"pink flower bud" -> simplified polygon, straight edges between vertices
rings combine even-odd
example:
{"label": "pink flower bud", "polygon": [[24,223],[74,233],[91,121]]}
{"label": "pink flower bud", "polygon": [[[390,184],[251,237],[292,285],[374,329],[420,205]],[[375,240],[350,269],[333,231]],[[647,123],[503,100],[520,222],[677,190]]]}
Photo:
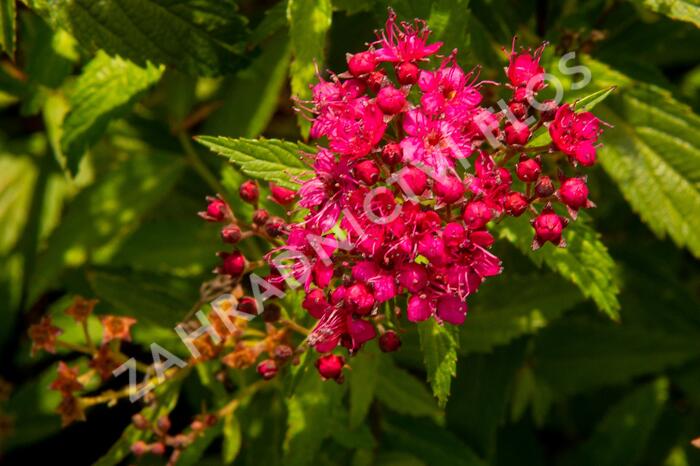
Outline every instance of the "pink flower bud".
{"label": "pink flower bud", "polygon": [[420,73],[420,69],[415,65],[409,62],[403,62],[395,65],[395,70],[398,82],[402,85],[408,85],[416,83],[418,79]]}
{"label": "pink flower bud", "polygon": [[531,133],[530,129],[526,124],[519,122],[512,124],[507,124],[505,127],[505,137],[507,145],[525,145],[530,137]]}
{"label": "pink flower bud", "polygon": [[160,442],[156,442],[150,445],[149,446],[149,452],[154,455],[160,456],[164,455],[166,450],[166,446],[164,443]]}
{"label": "pink flower bud", "polygon": [[387,80],[386,74],[382,70],[378,70],[370,73],[366,78],[367,85],[372,92],[378,92],[383,86]]}
{"label": "pink flower bud", "polygon": [[465,241],[466,237],[466,232],[464,227],[460,223],[456,222],[452,222],[445,225],[443,232],[443,239],[445,243],[448,247],[454,248],[458,247]]}
{"label": "pink flower bud", "polygon": [[364,183],[371,186],[377,182],[379,178],[380,171],[375,162],[371,160],[363,160],[356,164],[353,170],[356,177]]}
{"label": "pink flower bud", "polygon": [[492,211],[485,202],[478,200],[469,202],[465,208],[463,216],[464,221],[467,228],[474,230],[483,228],[491,219],[493,215]]}
{"label": "pink flower bud", "polygon": [[340,382],[342,379],[342,370],[346,360],[341,356],[333,354],[329,354],[319,358],[316,362],[315,365],[319,373],[323,379],[327,380],[331,379]]}
{"label": "pink flower bud", "polygon": [[416,293],[423,289],[427,283],[427,272],[424,266],[410,262],[400,269],[398,276],[399,284],[411,292]]}
{"label": "pink flower bud", "polygon": [[258,315],[258,307],[256,299],[252,297],[248,296],[243,296],[239,301],[236,310],[240,312],[255,316]]}
{"label": "pink flower bud", "polygon": [[231,244],[236,244],[242,238],[242,233],[238,225],[234,224],[230,224],[222,228],[220,235],[223,242]]}
{"label": "pink flower bud", "polygon": [[392,86],[386,86],[379,90],[377,97],[377,104],[384,113],[390,115],[394,115],[402,111],[406,103],[406,97],[400,90],[395,88]]}
{"label": "pink flower bud", "polygon": [[265,380],[269,380],[275,377],[278,371],[277,365],[275,361],[271,359],[267,359],[262,361],[258,364],[256,369],[258,374]]}
{"label": "pink flower bud", "polygon": [[324,292],[320,289],[317,288],[312,290],[306,294],[304,301],[302,303],[302,307],[310,313],[314,318],[319,319],[323,316],[329,307],[329,304],[326,299]]}
{"label": "pink flower bud", "polygon": [[355,283],[347,288],[345,299],[345,303],[350,311],[362,315],[368,314],[374,306],[375,300],[373,295],[363,283]]}
{"label": "pink flower bud", "polygon": [[400,145],[397,143],[387,143],[382,150],[382,160],[388,165],[394,165],[401,161],[402,155],[402,151]]}
{"label": "pink flower bud", "polygon": [[557,102],[554,100],[546,100],[540,104],[539,113],[540,111],[540,117],[544,122],[548,122],[553,120],[555,116],[556,112],[558,108]]}
{"label": "pink flower bud", "polygon": [[239,194],[242,200],[251,204],[255,204],[258,202],[259,194],[259,188],[257,184],[254,180],[248,180],[240,185],[239,190]]}
{"label": "pink flower bud", "polygon": [[273,238],[277,237],[283,234],[286,226],[285,222],[282,218],[278,217],[272,217],[265,223],[264,228],[267,235]]}
{"label": "pink flower bud", "polygon": [[591,144],[581,144],[575,149],[575,153],[574,158],[579,164],[585,167],[593,166],[596,161],[596,148]]}
{"label": "pink flower bud", "polygon": [[131,445],[131,451],[133,455],[138,457],[142,456],[149,451],[149,447],[143,440],[139,440],[137,441]]}
{"label": "pink flower bud", "polygon": [[416,167],[410,166],[403,169],[400,174],[402,183],[404,183],[417,197],[423,194],[427,187],[427,175],[420,169]]}
{"label": "pink flower bud", "polygon": [[374,53],[371,51],[363,51],[349,56],[347,61],[349,70],[352,75],[357,77],[358,76],[372,72],[376,66],[376,61]]}
{"label": "pink flower bud", "polygon": [[207,221],[212,222],[219,222],[223,221],[228,217],[229,211],[228,205],[219,197],[207,197],[206,199],[208,203],[206,211],[197,213],[199,216]]}
{"label": "pink flower bud", "polygon": [[419,322],[427,320],[432,315],[432,310],[428,299],[419,295],[412,295],[409,299],[407,305],[407,317],[410,322]]}
{"label": "pink flower bud", "polygon": [[442,295],[437,302],[437,314],[439,318],[447,322],[455,325],[459,325],[463,324],[466,318],[467,310],[467,303],[453,295]]}
{"label": "pink flower bud", "polygon": [[510,110],[516,118],[521,119],[527,115],[528,111],[528,106],[521,102],[517,102],[513,101],[508,104]]}
{"label": "pink flower bud", "polygon": [[393,352],[399,349],[401,345],[401,341],[397,333],[393,330],[389,330],[379,337],[379,346],[382,352]]}
{"label": "pink flower bud", "polygon": [[524,155],[522,155],[519,162],[516,165],[516,174],[521,181],[526,182],[531,182],[536,181],[540,174],[542,169],[540,162],[535,158],[529,158]]}
{"label": "pink flower bud", "polygon": [[461,199],[465,191],[464,183],[458,177],[449,175],[435,180],[434,187],[434,192],[441,200],[447,204],[451,204],[456,202]]}
{"label": "pink flower bud", "polygon": [[512,216],[517,217],[523,214],[527,210],[529,203],[526,197],[522,193],[518,192],[512,192],[507,195],[505,199],[504,206],[506,213]]}
{"label": "pink flower bud", "polygon": [[234,278],[239,278],[244,273],[247,261],[240,251],[235,251],[232,253],[219,253],[219,255],[222,259],[222,264],[217,269],[218,273],[232,276]]}
{"label": "pink flower bud", "polygon": [[285,206],[291,204],[294,200],[296,196],[296,192],[290,189],[284,188],[272,182],[271,181],[270,186],[272,200],[281,205]]}
{"label": "pink flower bud", "polygon": [[536,218],[532,221],[532,225],[535,231],[535,237],[533,241],[533,249],[537,249],[548,241],[560,246],[566,246],[562,236],[562,232],[567,223],[566,219],[556,214],[549,204],[548,204]]}

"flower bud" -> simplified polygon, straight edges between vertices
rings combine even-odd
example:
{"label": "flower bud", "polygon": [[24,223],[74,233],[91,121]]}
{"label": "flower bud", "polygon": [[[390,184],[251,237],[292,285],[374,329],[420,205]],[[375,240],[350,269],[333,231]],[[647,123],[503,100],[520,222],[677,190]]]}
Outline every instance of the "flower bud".
{"label": "flower bud", "polygon": [[254,212],[252,220],[255,225],[262,226],[267,222],[270,217],[270,215],[268,211],[264,209],[259,209]]}
{"label": "flower bud", "polygon": [[277,365],[275,361],[271,359],[267,359],[262,361],[258,364],[256,369],[259,375],[265,380],[269,380],[273,378],[277,374],[278,370]]}
{"label": "flower bud", "polygon": [[431,316],[432,312],[428,299],[419,295],[413,295],[408,299],[407,308],[407,317],[410,322],[419,322],[427,320]]}
{"label": "flower bud", "polygon": [[244,273],[247,261],[240,251],[235,251],[232,253],[221,253],[217,254],[222,258],[222,264],[217,269],[218,273],[232,276],[234,278],[239,278]]}
{"label": "flower bud", "polygon": [[408,85],[416,83],[420,74],[420,70],[417,66],[412,63],[408,62],[403,62],[395,65],[395,70],[398,82],[402,85]]}
{"label": "flower bud", "polygon": [[254,180],[248,180],[240,185],[239,190],[239,194],[242,200],[251,204],[257,204],[259,197],[259,188],[257,184]]}
{"label": "flower bud", "polygon": [[459,325],[463,324],[466,318],[467,310],[467,303],[454,295],[442,295],[437,302],[437,314],[439,318],[447,322],[455,325]]}
{"label": "flower bud", "polygon": [[349,55],[347,61],[348,65],[348,69],[353,76],[358,76],[372,72],[376,66],[376,60],[374,52],[370,51],[363,51],[353,55]]}
{"label": "flower bud", "polygon": [[573,209],[579,209],[585,207],[589,204],[588,197],[589,191],[586,183],[583,178],[567,178],[561,185],[559,189],[559,196],[564,204]]}
{"label": "flower bud", "polygon": [[361,315],[365,315],[369,313],[375,304],[375,299],[373,295],[363,283],[355,283],[347,288],[345,299],[345,303],[351,312],[354,312]]}
{"label": "flower bud", "polygon": [[388,165],[394,165],[400,162],[402,158],[402,151],[400,145],[397,143],[387,143],[382,150],[382,160]]}
{"label": "flower bud", "polygon": [[138,413],[132,416],[132,423],[136,429],[140,430],[144,430],[148,429],[149,425],[148,421],[144,415],[140,413]]}
{"label": "flower bud", "polygon": [[545,198],[550,196],[554,193],[555,189],[552,182],[551,178],[548,176],[542,176],[537,182],[535,186],[535,194],[540,198]]}
{"label": "flower bud", "polygon": [[378,70],[370,73],[366,78],[367,85],[371,91],[376,93],[382,88],[384,84],[387,80],[386,75],[383,70]]}
{"label": "flower bud", "polygon": [[507,124],[505,127],[505,137],[507,145],[525,145],[530,137],[531,133],[530,129],[526,124],[519,122],[512,124]]}
{"label": "flower bud", "polygon": [[401,345],[401,341],[400,338],[396,332],[392,330],[389,330],[379,337],[379,346],[382,352],[393,352],[399,349]]}
{"label": "flower bud", "polygon": [[406,105],[406,97],[400,90],[395,88],[392,86],[386,86],[379,90],[376,100],[378,106],[385,114],[392,115],[400,113]]}
{"label": "flower bud", "polygon": [[493,215],[491,210],[484,201],[476,200],[468,203],[464,210],[463,217],[465,224],[469,229],[474,230],[483,228],[491,219]]}
{"label": "flower bud", "polygon": [[595,147],[591,144],[581,144],[576,147],[575,152],[574,159],[581,165],[585,167],[593,166],[596,161],[596,151]]}
{"label": "flower bud", "polygon": [[283,234],[286,226],[285,222],[282,218],[278,217],[271,217],[268,221],[264,226],[265,231],[267,235],[273,238],[277,237]]}
{"label": "flower bud", "polygon": [[149,451],[149,447],[148,446],[144,441],[140,440],[137,441],[131,445],[131,453],[138,457],[142,456]]}
{"label": "flower bud", "polygon": [[236,310],[240,312],[255,316],[258,315],[258,305],[256,299],[252,297],[248,296],[243,296],[239,301]]}
{"label": "flower bud", "polygon": [[540,104],[540,118],[545,122],[551,121],[554,119],[558,106],[556,100],[546,100]]}
{"label": "flower bud", "polygon": [[531,182],[536,181],[540,174],[542,169],[540,162],[535,158],[529,158],[524,155],[522,155],[519,162],[516,165],[516,174],[521,181],[526,182]]}
{"label": "flower bud", "polygon": [[273,303],[269,303],[264,306],[263,314],[262,315],[264,322],[268,323],[272,323],[276,322],[280,319],[281,313],[281,308],[277,304]]}
{"label": "flower bud", "polygon": [[526,197],[522,193],[518,192],[511,192],[506,195],[504,205],[505,210],[507,214],[512,216],[517,217],[521,215],[527,210],[529,203]]}
{"label": "flower bud", "polygon": [[224,227],[223,227],[220,233],[221,238],[223,242],[231,244],[236,244],[241,239],[242,235],[241,229],[235,224],[230,224]]}
{"label": "flower bud", "polygon": [[165,444],[161,442],[157,442],[152,444],[148,447],[151,454],[158,455],[156,456],[161,456],[165,454],[166,448]]}
{"label": "flower bud", "polygon": [[315,319],[320,319],[329,307],[329,304],[322,289],[317,288],[308,292],[302,303],[302,307],[310,313]]}
{"label": "flower bud", "polygon": [[207,197],[206,199],[208,203],[206,211],[197,213],[199,216],[207,221],[212,222],[221,222],[225,220],[228,216],[228,206],[222,199],[218,197]]}
{"label": "flower bud", "polygon": [[434,187],[434,191],[438,198],[440,198],[444,203],[449,204],[455,203],[463,197],[465,190],[462,180],[455,176],[448,175],[435,180]]}
{"label": "flower bud", "polygon": [[427,273],[425,267],[419,264],[409,263],[400,269],[398,276],[399,284],[411,292],[415,293],[423,289],[427,283]]}
{"label": "flower bud", "polygon": [[535,231],[535,237],[532,244],[533,249],[537,249],[543,244],[548,241],[563,247],[565,243],[562,237],[562,232],[567,223],[566,219],[556,214],[549,204],[548,204],[536,218],[532,221],[532,225]]}
{"label": "flower bud", "polygon": [[456,222],[451,222],[446,224],[443,232],[443,239],[445,243],[448,247],[454,248],[458,247],[465,241],[466,237],[466,232],[464,227],[460,223]]}
{"label": "flower bud", "polygon": [[521,102],[517,102],[513,101],[508,104],[510,110],[516,118],[521,119],[527,115],[528,111],[528,106]]}
{"label": "flower bud", "polygon": [[375,162],[371,160],[363,160],[356,164],[353,170],[356,177],[364,183],[371,186],[377,182],[379,178],[380,171]]}
{"label": "flower bud", "polygon": [[427,187],[427,176],[420,168],[409,166],[400,171],[401,181],[414,195],[419,196],[423,194]]}
{"label": "flower bud", "polygon": [[161,416],[157,421],[156,426],[159,432],[163,433],[167,433],[170,430],[171,426],[171,422],[168,416]]}
{"label": "flower bud", "polygon": [[329,354],[319,358],[316,362],[315,365],[319,373],[323,379],[327,380],[331,379],[339,382],[342,381],[342,370],[345,363],[344,357],[333,354]]}
{"label": "flower bud", "polygon": [[289,359],[293,356],[293,350],[289,345],[281,344],[274,348],[276,349],[274,351],[275,358],[281,361],[285,361]]}
{"label": "flower bud", "polygon": [[283,206],[291,204],[294,200],[296,196],[296,192],[290,189],[282,187],[276,184],[271,182],[270,184],[271,196],[273,201]]}

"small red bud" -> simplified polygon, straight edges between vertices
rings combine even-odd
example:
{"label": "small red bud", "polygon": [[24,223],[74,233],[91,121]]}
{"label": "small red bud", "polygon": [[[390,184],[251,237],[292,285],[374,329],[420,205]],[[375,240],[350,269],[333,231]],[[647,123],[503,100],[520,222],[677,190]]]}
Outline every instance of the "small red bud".
{"label": "small red bud", "polygon": [[138,441],[131,445],[131,451],[134,455],[138,457],[142,456],[149,451],[149,447],[148,446],[144,441],[140,440],[138,440]]}
{"label": "small red bud", "polygon": [[522,215],[527,209],[529,204],[527,199],[522,193],[518,192],[512,192],[506,195],[504,206],[506,213],[515,217]]}
{"label": "small red bud", "polygon": [[270,237],[274,238],[279,236],[283,234],[285,229],[286,225],[285,221],[281,218],[277,217],[273,217],[264,225],[265,231]]}
{"label": "small red bud", "polygon": [[366,184],[371,186],[377,182],[379,178],[380,171],[374,161],[370,160],[363,160],[356,164],[353,170],[356,177]]}
{"label": "small red bud", "polygon": [[543,198],[549,197],[554,193],[555,189],[552,182],[551,178],[548,176],[542,176],[540,178],[535,186],[535,193],[538,197]]}
{"label": "small red bud", "polygon": [[270,184],[271,196],[273,201],[283,206],[291,204],[294,200],[296,196],[296,191],[283,187],[271,182]]}
{"label": "small red bud", "polygon": [[387,143],[382,150],[382,160],[388,165],[394,165],[400,162],[402,157],[402,151],[400,145],[397,143]]}
{"label": "small red bud", "polygon": [[395,66],[395,69],[398,82],[402,85],[408,85],[416,83],[418,80],[420,70],[417,66],[412,63],[408,62],[403,62]]}
{"label": "small red bud", "polygon": [[376,61],[374,52],[370,51],[363,51],[365,52],[360,52],[353,55],[349,55],[347,60],[349,72],[355,77],[369,73],[371,73],[376,68]]}
{"label": "small red bud", "polygon": [[316,362],[315,365],[321,377],[326,380],[330,379],[335,380],[340,383],[342,380],[342,369],[345,364],[345,360],[344,357],[333,354],[329,354],[319,358]]}
{"label": "small red bud", "polygon": [[268,211],[264,209],[259,209],[254,212],[253,217],[253,223],[259,226],[263,226],[268,220],[270,217],[270,215]]}
{"label": "small red bud", "polygon": [[274,351],[275,358],[282,361],[286,361],[293,356],[293,349],[287,345],[281,344],[276,347]]}
{"label": "small red bud", "polygon": [[257,204],[259,197],[259,188],[257,183],[253,180],[246,180],[239,188],[239,194],[242,200],[251,204]]}
{"label": "small red bud", "polygon": [[396,332],[389,330],[379,337],[379,345],[382,352],[392,352],[397,350],[401,347],[401,342],[400,338]]}
{"label": "small red bud", "polygon": [[236,244],[241,239],[242,235],[241,229],[235,224],[231,224],[222,228],[220,233],[222,241],[226,243],[232,244]]}
{"label": "small red bud", "polygon": [[132,416],[132,423],[136,429],[140,430],[144,430],[148,429],[149,425],[148,421],[143,414],[139,413],[138,413]]}
{"label": "small red bud", "polygon": [[278,370],[277,365],[275,361],[271,359],[267,359],[260,362],[257,366],[257,370],[258,374],[266,380],[270,380],[276,375]]}
{"label": "small red bud", "polygon": [[531,182],[536,181],[540,174],[542,169],[539,161],[535,158],[529,158],[524,155],[522,155],[519,162],[516,165],[516,173],[519,179],[524,182]]}
{"label": "small red bud", "polygon": [[162,442],[158,442],[150,445],[149,448],[150,453],[160,456],[164,455],[166,450],[166,446]]}
{"label": "small red bud", "polygon": [[406,98],[403,92],[391,86],[386,86],[379,90],[376,100],[378,106],[385,114],[392,115],[400,113],[406,105]]}
{"label": "small red bud", "polygon": [[162,433],[166,433],[170,430],[171,426],[171,422],[167,416],[162,416],[157,420],[157,424],[156,425],[158,430]]}
{"label": "small red bud", "polygon": [[244,273],[247,261],[240,251],[235,251],[232,253],[219,253],[219,255],[222,259],[222,264],[217,269],[217,273],[222,274],[229,275],[235,278],[239,278]]}

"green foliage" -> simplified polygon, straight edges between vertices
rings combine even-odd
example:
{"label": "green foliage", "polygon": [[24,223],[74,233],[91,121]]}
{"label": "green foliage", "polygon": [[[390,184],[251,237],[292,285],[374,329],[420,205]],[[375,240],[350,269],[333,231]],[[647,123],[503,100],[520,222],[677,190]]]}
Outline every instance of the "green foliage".
{"label": "green foliage", "polygon": [[16,9],[15,0],[2,0],[0,3],[0,49],[13,57],[15,52],[16,30]]}
{"label": "green foliage", "polygon": [[200,136],[196,140],[218,154],[224,156],[239,167],[246,175],[268,181],[272,181],[284,187],[293,188],[299,187],[294,180],[309,174],[309,168],[300,160],[302,152],[309,152],[314,150],[307,146],[279,140],[234,139],[222,137]]}
{"label": "green foliage", "polygon": [[55,27],[64,29],[73,34],[81,45],[93,51],[101,49],[111,56],[118,55],[145,67],[149,63],[170,65],[187,72],[208,75],[226,74],[237,69],[244,60],[241,55],[247,33],[246,20],[236,12],[235,3],[229,0],[199,0],[184,2],[173,0],[160,1],[148,0],[110,0],[95,2],[88,0],[61,0],[54,2],[43,0],[25,0],[28,5],[42,15]]}
{"label": "green foliage", "polygon": [[159,80],[163,70],[149,65],[144,69],[118,57],[112,59],[104,53],[98,53],[96,57],[86,66],[75,84],[75,88],[70,96],[70,109],[64,120],[61,141],[61,147],[68,160],[67,166],[72,173],[76,173],[82,156],[87,148],[97,142],[110,121],[126,114],[143,93],[147,89]]}
{"label": "green foliage", "polygon": [[619,305],[617,298],[618,288],[614,274],[614,262],[598,235],[591,227],[584,223],[584,217],[571,224],[566,228],[567,248],[556,248],[550,244],[546,245],[541,250],[531,251],[530,239],[532,228],[524,217],[518,218],[510,218],[503,222],[500,228],[500,234],[512,242],[538,266],[545,264],[551,269],[578,286],[583,295],[592,299],[600,309],[614,319],[618,319]]}
{"label": "green foliage", "polygon": [[691,23],[700,28],[700,4],[695,0],[634,0],[634,3],[638,4],[655,12],[669,16],[671,18]]}
{"label": "green foliage", "polygon": [[413,416],[423,416],[436,417],[440,415],[441,411],[436,404],[435,400],[426,387],[424,383],[408,372],[398,367],[389,358],[381,358],[380,363],[379,373],[375,392],[377,399],[384,405],[399,414]]}
{"label": "green foliage", "polygon": [[456,374],[457,353],[459,346],[459,340],[458,329],[447,324],[443,325],[437,323],[433,318],[418,325],[418,330],[421,348],[424,354],[424,360],[428,378],[433,390],[433,394],[437,397],[440,406],[444,407],[450,394],[450,387],[452,379]]}

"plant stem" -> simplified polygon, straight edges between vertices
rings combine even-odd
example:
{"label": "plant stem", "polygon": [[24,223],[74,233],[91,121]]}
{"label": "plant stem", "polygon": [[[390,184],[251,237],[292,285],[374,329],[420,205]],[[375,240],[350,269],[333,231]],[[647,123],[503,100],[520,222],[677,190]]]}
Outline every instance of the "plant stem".
{"label": "plant stem", "polygon": [[218,179],[209,169],[199,157],[191,142],[190,136],[184,131],[177,132],[178,139],[184,151],[188,163],[215,192],[225,197],[226,190],[221,184]]}

